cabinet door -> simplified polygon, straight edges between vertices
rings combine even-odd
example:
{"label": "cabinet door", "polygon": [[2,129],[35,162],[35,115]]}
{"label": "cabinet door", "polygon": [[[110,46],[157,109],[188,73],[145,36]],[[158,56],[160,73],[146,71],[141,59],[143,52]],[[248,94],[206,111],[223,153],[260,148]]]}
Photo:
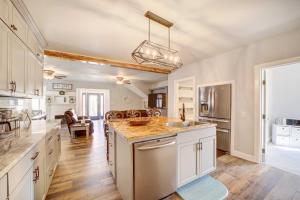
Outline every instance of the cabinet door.
{"label": "cabinet door", "polygon": [[[0,90],[5,90],[6,92],[9,88],[8,87],[9,80],[8,73],[8,31],[9,31],[6,26],[7,25],[3,24],[0,20],[0,50],[1,48],[0,55]],[[0,0],[0,2],[2,1],[4,0]]]}
{"label": "cabinet door", "polygon": [[0,17],[6,24],[10,26],[11,22],[10,23],[12,10],[12,5],[10,1],[11,0],[0,0]]}
{"label": "cabinet door", "polygon": [[12,192],[9,199],[12,200],[32,200],[34,199],[33,190],[33,167],[31,167],[26,174],[22,179],[21,181]]}
{"label": "cabinet door", "polygon": [[34,95],[36,94],[35,89],[36,91],[36,80],[35,82],[36,76],[36,59],[34,55],[30,52],[28,52],[27,61],[27,93],[30,95]]}
{"label": "cabinet door", "polygon": [[45,159],[44,152],[40,152],[40,153],[36,161],[35,162],[33,170],[35,170],[34,175],[36,180],[34,182],[34,199],[38,200],[42,200],[44,198],[45,192]]}
{"label": "cabinet door", "polygon": [[43,96],[43,66],[38,59],[36,59],[35,72],[35,84],[36,82],[35,88],[37,91],[37,95],[39,96]]}
{"label": "cabinet door", "polygon": [[200,139],[200,158],[198,159],[199,161],[199,170],[198,174],[201,176],[207,174],[216,169],[216,137],[208,137],[206,138]]}
{"label": "cabinet door", "polygon": [[7,183],[8,185],[7,180],[7,175],[5,175],[1,178],[0,179],[0,200],[6,200],[7,198]]}
{"label": "cabinet door", "polygon": [[16,82],[16,92],[21,93],[25,93],[25,87],[26,73],[25,75],[26,69],[26,64],[27,50],[23,43],[16,37],[14,35],[10,35],[9,38],[9,44],[10,60],[9,58],[10,64],[11,76],[11,80]]}
{"label": "cabinet door", "polygon": [[178,153],[177,167],[178,165],[177,172],[177,179],[178,187],[183,185],[188,182],[192,181],[193,179],[197,178],[197,161],[198,151],[197,149],[198,141],[189,141],[191,142],[187,142],[179,144],[177,149]]}
{"label": "cabinet door", "polygon": [[27,26],[26,22],[20,14],[14,7],[12,10],[12,24],[14,27],[12,29],[22,41],[26,43],[27,41]]}

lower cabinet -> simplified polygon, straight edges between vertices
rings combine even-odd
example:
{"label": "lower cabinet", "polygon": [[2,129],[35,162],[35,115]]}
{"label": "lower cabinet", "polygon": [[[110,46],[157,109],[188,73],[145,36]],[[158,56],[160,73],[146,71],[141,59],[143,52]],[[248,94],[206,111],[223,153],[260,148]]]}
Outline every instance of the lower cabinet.
{"label": "lower cabinet", "polygon": [[33,172],[33,167],[31,167],[25,175],[21,180],[21,181],[16,187],[9,197],[10,200],[33,200],[34,198],[34,191],[33,184],[32,179],[33,181],[33,175],[32,170]]}
{"label": "lower cabinet", "polygon": [[197,138],[197,134],[195,134],[194,137],[188,138],[183,138],[183,140],[178,139],[177,158],[177,183],[178,187],[182,186],[192,181],[213,171],[216,169],[216,137],[215,135],[203,138],[201,138],[201,134]]}
{"label": "lower cabinet", "polygon": [[[42,140],[28,153],[11,169],[8,172],[4,177],[0,177],[0,200],[41,200],[45,199],[45,197],[54,174],[55,168],[58,162],[61,148],[59,129],[55,128],[45,136],[47,137]],[[48,141],[49,137],[51,139]]]}
{"label": "lower cabinet", "polygon": [[4,176],[0,178],[0,200],[7,200],[7,188],[8,190],[7,186],[8,184],[7,179],[7,175],[4,175]]}
{"label": "lower cabinet", "polygon": [[108,164],[111,172],[114,178],[115,178],[115,148],[114,150],[115,146],[115,139],[114,132],[113,130],[109,130],[108,135],[108,139],[109,157]]}

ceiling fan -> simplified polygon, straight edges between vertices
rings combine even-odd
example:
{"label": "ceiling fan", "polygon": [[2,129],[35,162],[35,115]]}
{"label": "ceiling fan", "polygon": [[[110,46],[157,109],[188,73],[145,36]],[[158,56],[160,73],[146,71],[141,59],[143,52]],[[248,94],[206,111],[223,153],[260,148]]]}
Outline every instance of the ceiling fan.
{"label": "ceiling fan", "polygon": [[44,71],[43,69],[44,78],[48,80],[57,79],[63,79],[67,77],[66,75],[54,73],[56,72],[52,70],[45,69]]}
{"label": "ceiling fan", "polygon": [[131,84],[130,80],[124,79],[124,77],[119,76],[115,78],[117,79],[116,83],[119,85],[126,84]]}

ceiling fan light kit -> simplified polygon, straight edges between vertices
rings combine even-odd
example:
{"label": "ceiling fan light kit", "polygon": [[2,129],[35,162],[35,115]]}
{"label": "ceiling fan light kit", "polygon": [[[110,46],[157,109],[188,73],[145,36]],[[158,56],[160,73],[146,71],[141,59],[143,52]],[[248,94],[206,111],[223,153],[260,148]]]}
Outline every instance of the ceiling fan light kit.
{"label": "ceiling fan light kit", "polygon": [[54,73],[56,73],[52,70],[43,70],[43,73],[44,79],[49,80],[55,79],[54,78]]}
{"label": "ceiling fan light kit", "polygon": [[[142,64],[152,64],[167,68],[171,70],[174,70],[180,68],[183,64],[179,55],[178,51],[170,48],[170,29],[173,25],[174,24],[170,22],[153,13],[149,11],[145,12],[145,17],[147,17],[149,22],[148,36],[148,40],[144,40],[132,53],[132,57],[137,63]],[[156,22],[168,28],[168,47],[150,41],[151,20]]]}

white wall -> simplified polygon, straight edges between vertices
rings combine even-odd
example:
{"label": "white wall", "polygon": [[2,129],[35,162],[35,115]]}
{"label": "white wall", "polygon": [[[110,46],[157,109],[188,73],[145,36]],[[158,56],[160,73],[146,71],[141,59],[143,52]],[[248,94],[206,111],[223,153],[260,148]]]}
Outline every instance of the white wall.
{"label": "white wall", "polygon": [[235,122],[235,126],[233,128],[235,132],[234,143],[234,150],[233,154],[241,156],[242,155],[248,159],[254,159],[255,152],[254,141],[255,137],[254,130],[255,132],[254,111],[254,66],[258,64],[299,56],[300,56],[300,28],[298,30],[269,38],[231,51],[226,53],[193,63],[178,70],[168,76],[169,96],[168,102],[169,116],[173,116],[174,99],[170,97],[174,97],[174,80],[192,76],[195,76],[196,80],[196,84],[205,84],[228,81],[235,81],[236,88],[234,97],[236,101],[235,106],[235,111],[233,114]]}
{"label": "white wall", "polygon": [[143,99],[134,93],[124,86],[122,85],[118,85],[114,83],[105,83],[89,82],[75,81],[71,81],[51,80],[53,81],[48,81],[47,86],[47,90],[53,90],[52,88],[52,84],[53,82],[58,83],[62,82],[65,83],[69,83],[73,84],[73,91],[75,92],[77,87],[78,88],[99,89],[108,89],[110,92],[110,109],[112,110],[116,110],[137,109],[142,109],[144,105],[143,103]]}
{"label": "white wall", "polygon": [[295,119],[300,119],[300,104],[299,106],[300,98],[299,88],[300,84],[300,63],[292,64],[275,68],[269,69],[267,71],[268,77],[267,84],[270,85],[269,98],[269,113],[270,123],[274,122],[275,119],[279,117]]}

